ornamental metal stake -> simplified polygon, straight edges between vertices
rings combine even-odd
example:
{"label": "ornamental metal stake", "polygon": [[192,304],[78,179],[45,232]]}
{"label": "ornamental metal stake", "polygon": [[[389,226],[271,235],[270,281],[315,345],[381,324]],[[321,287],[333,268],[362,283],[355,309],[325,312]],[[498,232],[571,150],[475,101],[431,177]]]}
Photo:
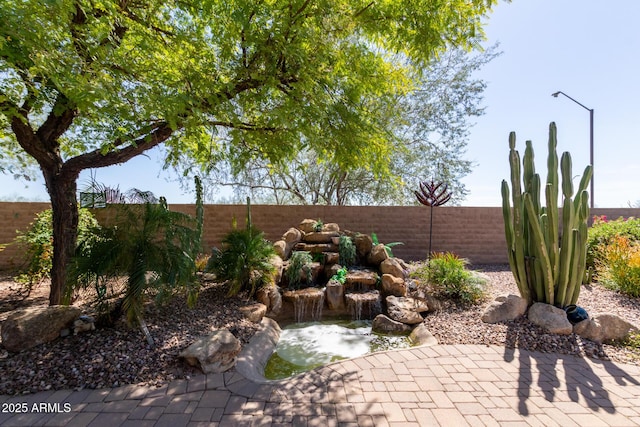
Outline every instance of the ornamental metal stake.
{"label": "ornamental metal stake", "polygon": [[414,191],[415,194],[419,202],[424,205],[430,207],[430,218],[429,241],[428,261],[430,260],[431,254],[432,231],[433,213],[433,207],[442,206],[450,200],[451,194],[448,190],[448,186],[442,182],[435,183],[432,179],[430,182],[424,181],[419,183],[420,191]]}

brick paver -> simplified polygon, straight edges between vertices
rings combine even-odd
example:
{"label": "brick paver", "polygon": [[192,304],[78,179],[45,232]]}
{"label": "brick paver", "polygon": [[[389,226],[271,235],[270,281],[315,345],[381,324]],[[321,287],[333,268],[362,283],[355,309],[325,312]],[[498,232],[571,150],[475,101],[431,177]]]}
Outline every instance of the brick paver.
{"label": "brick paver", "polygon": [[236,373],[197,376],[189,380],[178,380],[159,388],[130,385],[114,389],[46,392],[24,396],[0,396],[0,425],[7,426],[178,426],[391,426],[515,426],[519,425],[640,426],[640,367],[562,355],[505,349],[497,346],[443,345],[391,351],[335,363],[287,380],[258,383],[250,381]]}

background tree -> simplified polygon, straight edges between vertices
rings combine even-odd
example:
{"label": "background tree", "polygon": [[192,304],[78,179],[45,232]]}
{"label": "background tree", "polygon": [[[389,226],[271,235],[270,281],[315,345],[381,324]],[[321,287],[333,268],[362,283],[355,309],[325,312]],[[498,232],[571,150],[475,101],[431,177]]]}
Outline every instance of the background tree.
{"label": "background tree", "polygon": [[343,167],[367,164],[378,174],[388,173],[388,130],[375,113],[408,88],[416,71],[449,45],[469,46],[481,36],[481,20],[496,0],[451,0],[440,2],[333,0],[314,2],[307,0],[275,0],[267,3],[248,0],[115,1],[63,0],[55,2],[0,0],[0,164],[17,170],[36,163],[44,178],[53,209],[54,248],[50,304],[58,304],[67,278],[66,268],[75,248],[78,218],[76,183],[80,171],[122,163],[160,144],[165,144],[171,164],[187,153],[204,163],[218,158],[223,143],[235,165],[257,158],[268,158],[273,165],[305,148],[317,152]]}
{"label": "background tree", "polygon": [[319,156],[317,152],[303,150],[294,158],[276,168],[265,159],[256,157],[238,169],[223,159],[212,167],[205,179],[210,193],[214,194],[221,187],[232,187],[236,201],[250,195],[257,202],[283,204],[322,204],[335,205],[358,204],[415,204],[413,191],[421,180],[433,178],[446,182],[452,191],[454,204],[464,201],[467,191],[461,179],[469,173],[473,164],[464,157],[472,120],[485,113],[481,104],[486,82],[473,77],[474,72],[497,56],[497,45],[479,53],[472,53],[459,49],[451,49],[432,61],[422,75],[418,88],[395,100],[384,110],[379,112],[379,117],[385,117],[387,128],[394,130],[388,139],[394,143],[389,159],[391,178],[380,180],[368,166],[346,168]]}

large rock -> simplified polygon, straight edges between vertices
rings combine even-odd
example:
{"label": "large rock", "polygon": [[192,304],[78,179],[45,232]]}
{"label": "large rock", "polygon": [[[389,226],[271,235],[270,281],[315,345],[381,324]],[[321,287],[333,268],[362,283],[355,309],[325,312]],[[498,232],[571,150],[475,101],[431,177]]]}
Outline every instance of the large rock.
{"label": "large rock", "polygon": [[308,243],[331,243],[333,237],[339,237],[339,233],[330,231],[324,231],[320,232],[312,232],[306,233],[303,240]]}
{"label": "large rock", "polygon": [[636,326],[614,314],[603,313],[596,315],[591,319],[584,320],[574,326],[574,332],[584,338],[600,343],[624,339],[633,331],[638,329]]}
{"label": "large rock", "polygon": [[262,319],[266,314],[267,310],[267,305],[260,303],[256,303],[246,306],[240,307],[239,310],[243,315],[247,319],[252,322],[257,323],[261,323]]}
{"label": "large rock", "polygon": [[273,245],[275,253],[282,259],[286,259],[288,257],[287,250],[287,245],[285,241],[283,240],[277,240]]}
{"label": "large rock", "polygon": [[344,286],[339,282],[335,280],[330,280],[326,286],[325,293],[325,297],[327,305],[330,310],[337,310],[345,308],[344,299]]}
{"label": "large rock", "polygon": [[347,272],[345,281],[345,285],[348,290],[352,291],[369,290],[375,287],[379,280],[379,275],[375,272],[371,270],[351,270]]}
{"label": "large rock", "polygon": [[304,233],[308,233],[316,231],[315,230],[315,226],[317,222],[317,220],[311,219],[304,219],[297,228],[300,230]]}
{"label": "large rock", "polygon": [[282,308],[282,296],[280,292],[280,288],[276,286],[261,287],[256,293],[256,299],[261,303],[265,305],[269,314],[277,315],[281,312]]}
{"label": "large rock", "polygon": [[369,235],[363,234],[357,234],[354,238],[354,244],[355,242],[357,256],[362,260],[367,260],[367,257],[371,251],[373,247],[373,243],[372,239]]}
{"label": "large rock", "polygon": [[438,344],[438,341],[428,329],[424,323],[420,323],[414,328],[409,336],[409,340],[417,345],[428,346],[433,346]]}
{"label": "large rock", "polygon": [[236,358],[242,348],[240,342],[229,330],[223,329],[215,332],[211,335],[199,339],[179,354],[188,364],[199,367],[205,374],[225,372],[234,366],[236,362]]}
{"label": "large rock", "polygon": [[80,316],[82,312],[78,307],[57,305],[59,306],[39,307],[31,307],[14,311],[2,324],[1,332],[2,344],[8,351],[17,352],[51,341],[59,337],[62,330],[69,329],[73,326],[75,320]]}
{"label": "large rock", "polygon": [[404,323],[396,321],[390,318],[383,314],[378,314],[374,319],[372,323],[372,331],[378,333],[394,335],[405,335],[411,331],[412,327]]}
{"label": "large rock", "polygon": [[420,300],[408,297],[396,297],[391,295],[386,297],[388,315],[394,320],[410,325],[419,323],[423,321],[423,317],[419,313],[428,311],[430,309],[425,302]]}
{"label": "large rock", "polygon": [[283,260],[289,258],[293,249],[302,239],[302,232],[295,228],[291,228],[283,235],[282,239],[285,243],[284,255],[279,254]]}
{"label": "large rock", "polygon": [[368,256],[367,261],[370,265],[374,266],[378,266],[385,260],[389,258],[389,257],[383,244],[379,244],[372,247],[371,251]]}
{"label": "large rock", "polygon": [[382,293],[385,295],[392,295],[398,297],[403,297],[407,295],[407,288],[404,279],[396,277],[392,275],[388,274],[383,274],[381,283],[382,285]]}
{"label": "large rock", "polygon": [[380,264],[380,270],[382,274],[389,274],[395,277],[402,278],[404,279],[406,276],[405,271],[400,263],[397,259],[393,258],[388,258],[381,263]]}
{"label": "large rock", "polygon": [[541,303],[535,303],[529,308],[528,317],[531,322],[541,327],[550,333],[562,335],[570,335],[573,331],[573,327],[567,318],[565,311],[549,304]]}
{"label": "large rock", "polygon": [[527,301],[519,296],[511,294],[499,296],[485,308],[485,310],[481,317],[481,320],[486,323],[498,323],[513,320],[525,314],[528,306]]}

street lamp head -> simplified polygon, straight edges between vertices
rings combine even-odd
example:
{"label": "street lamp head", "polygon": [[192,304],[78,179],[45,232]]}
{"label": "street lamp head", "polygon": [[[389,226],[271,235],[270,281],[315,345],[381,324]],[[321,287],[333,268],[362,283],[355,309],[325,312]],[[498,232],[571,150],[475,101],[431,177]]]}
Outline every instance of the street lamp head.
{"label": "street lamp head", "polygon": [[560,91],[553,93],[552,96],[557,98],[560,93]]}

